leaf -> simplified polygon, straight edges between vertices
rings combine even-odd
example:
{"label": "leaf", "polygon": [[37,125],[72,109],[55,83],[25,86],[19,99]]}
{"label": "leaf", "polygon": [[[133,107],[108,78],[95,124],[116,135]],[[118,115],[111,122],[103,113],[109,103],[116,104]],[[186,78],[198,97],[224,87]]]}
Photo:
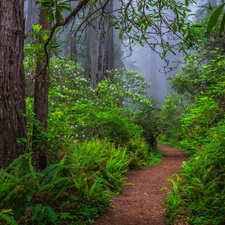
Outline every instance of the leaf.
{"label": "leaf", "polygon": [[143,7],[142,4],[139,4],[138,8],[138,12],[141,12]]}
{"label": "leaf", "polygon": [[67,6],[63,6],[63,9],[67,11],[72,12],[73,11],[72,8],[71,8]]}
{"label": "leaf", "polygon": [[49,21],[52,22],[54,21],[55,17],[53,11],[50,11],[49,17]]}
{"label": "leaf", "polygon": [[38,3],[51,3],[51,0],[38,0]]}
{"label": "leaf", "polygon": [[130,26],[127,31],[129,33],[131,31],[132,27]]}
{"label": "leaf", "polygon": [[32,27],[33,31],[38,32],[42,29],[42,25],[37,24],[33,24]]}
{"label": "leaf", "polygon": [[63,16],[58,8],[56,8],[55,16],[56,22],[60,22],[64,20]]}
{"label": "leaf", "polygon": [[220,27],[219,36],[221,36],[224,31],[225,25],[225,14],[224,14],[222,19]]}
{"label": "leaf", "polygon": [[202,25],[200,24],[193,24],[192,27],[197,28],[202,28]]}
{"label": "leaf", "polygon": [[48,218],[50,221],[51,222],[55,222],[57,220],[57,216],[55,211],[52,207],[48,206],[45,207],[46,214]]}
{"label": "leaf", "polygon": [[119,39],[122,39],[123,35],[123,31],[121,30],[119,34]]}
{"label": "leaf", "polygon": [[3,220],[12,225],[18,225],[18,223],[14,220],[12,210],[10,209],[8,210],[6,210],[0,211],[0,216],[1,220]]}
{"label": "leaf", "polygon": [[207,32],[211,32],[213,28],[216,24],[218,21],[220,15],[222,11],[225,4],[224,2],[223,5],[222,3],[219,7],[218,6],[212,14],[208,23],[207,28]]}
{"label": "leaf", "polygon": [[46,47],[48,48],[46,49],[54,49],[59,47],[61,45],[50,45]]}
{"label": "leaf", "polygon": [[63,212],[58,214],[60,214],[60,219],[63,219],[61,220],[66,219],[71,219],[74,217],[72,216],[71,215],[69,212]]}
{"label": "leaf", "polygon": [[32,212],[32,216],[31,220],[34,221],[37,217],[37,216],[42,208],[42,204],[36,204],[33,209]]}

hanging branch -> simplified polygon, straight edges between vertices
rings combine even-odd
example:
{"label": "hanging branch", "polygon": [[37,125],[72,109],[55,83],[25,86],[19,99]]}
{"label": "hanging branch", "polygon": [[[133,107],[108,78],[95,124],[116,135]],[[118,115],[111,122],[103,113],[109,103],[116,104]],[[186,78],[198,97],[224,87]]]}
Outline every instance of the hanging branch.
{"label": "hanging branch", "polygon": [[47,66],[48,68],[49,59],[48,54],[47,47],[52,39],[56,29],[59,27],[67,25],[78,13],[82,8],[88,4],[89,0],[80,0],[78,4],[74,10],[62,21],[55,23],[51,30],[50,34],[48,38],[44,44],[44,49],[46,56],[46,62],[44,67],[40,72],[40,73],[44,70],[46,71]]}

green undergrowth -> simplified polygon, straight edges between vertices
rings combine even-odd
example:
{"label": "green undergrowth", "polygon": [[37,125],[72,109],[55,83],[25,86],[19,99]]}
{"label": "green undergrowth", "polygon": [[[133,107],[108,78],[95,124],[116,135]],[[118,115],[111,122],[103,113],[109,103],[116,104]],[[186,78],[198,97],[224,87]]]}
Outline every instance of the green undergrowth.
{"label": "green undergrowth", "polygon": [[205,37],[205,40],[194,50],[186,56],[186,63],[180,70],[180,72],[171,79],[172,86],[176,92],[172,95],[168,95],[160,114],[162,136],[162,140],[176,145],[180,148],[188,152],[190,156],[187,162],[183,163],[181,171],[169,179],[173,185],[173,191],[169,191],[165,200],[165,204],[167,216],[167,224],[210,225],[225,225],[225,124],[224,119],[225,113],[225,106],[224,102],[225,96],[225,78],[224,67],[225,65],[224,48],[219,39],[208,38],[205,34],[204,27],[206,23],[202,22],[202,26],[193,29],[192,35],[196,35],[196,31]]}
{"label": "green undergrowth", "polygon": [[[164,130],[164,140],[178,143],[178,147],[188,152],[190,156],[188,161],[183,163],[181,171],[169,179],[173,185],[173,191],[169,191],[165,200],[165,204],[167,215],[167,224],[213,225],[225,225],[225,134],[224,109],[225,111],[224,98],[225,94],[224,87],[225,82],[224,69],[224,54],[220,54],[220,49],[215,48],[209,51],[205,46],[199,52],[188,56],[187,63],[180,73],[172,79],[172,83],[180,98],[187,100],[179,102],[170,101],[166,101],[165,106],[162,110],[162,119],[165,123],[162,127]],[[171,121],[171,124],[177,125],[175,129],[167,124]],[[177,113],[169,114],[172,108]],[[165,120],[171,116],[171,120]]]}
{"label": "green undergrowth", "polygon": [[141,139],[130,140],[126,146],[121,147],[109,142],[107,139],[103,140],[94,139],[87,141],[71,143],[66,152],[59,154],[57,162],[38,172],[34,171],[32,156],[30,153],[26,153],[13,162],[8,168],[0,171],[0,181],[1,185],[0,194],[0,224],[47,224],[91,224],[105,211],[111,207],[111,201],[112,195],[119,193],[126,182],[126,175],[129,170],[139,168],[139,167],[158,162],[160,158],[158,150],[150,151],[148,145]]}
{"label": "green undergrowth", "polygon": [[[153,100],[148,94],[149,84],[145,82],[144,76],[133,71],[123,69],[108,71],[105,78],[95,87],[90,85],[90,81],[83,76],[84,72],[76,63],[68,58],[51,58],[50,72],[51,82],[49,89],[49,101],[48,128],[44,131],[33,115],[34,100],[32,95],[34,84],[30,77],[35,76],[35,63],[31,55],[25,59],[25,70],[27,78],[26,102],[27,138],[19,139],[18,142],[26,144],[26,153],[17,159],[7,168],[0,171],[0,224],[6,225],[10,224],[31,225],[72,225],[91,224],[111,206],[112,195],[119,194],[126,181],[126,175],[129,170],[134,170],[141,167],[159,163],[162,159],[160,152],[156,147],[156,139],[159,134],[158,128],[157,109]],[[42,149],[47,155],[47,167],[42,170],[36,171],[35,158],[43,156]],[[32,155],[32,146],[34,139],[41,148],[37,155]],[[40,133],[33,139],[33,126],[40,128]]]}
{"label": "green undergrowth", "polygon": [[168,224],[173,224],[178,220],[185,220],[194,225],[220,225],[225,223],[225,182],[225,129],[225,123],[220,123],[217,127],[213,128],[208,132],[208,136],[205,140],[205,144],[201,146],[195,154],[194,153],[187,162],[183,164],[183,172],[175,175],[176,181],[169,179],[173,184],[174,191],[168,194],[166,201],[168,221]]}

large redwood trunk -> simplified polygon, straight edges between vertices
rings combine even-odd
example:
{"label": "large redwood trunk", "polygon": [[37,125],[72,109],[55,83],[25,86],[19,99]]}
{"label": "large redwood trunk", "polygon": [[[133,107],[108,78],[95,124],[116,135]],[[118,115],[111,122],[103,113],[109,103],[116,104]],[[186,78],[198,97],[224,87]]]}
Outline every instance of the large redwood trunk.
{"label": "large redwood trunk", "polygon": [[23,63],[24,22],[24,0],[0,0],[0,168],[4,168],[15,159],[23,153],[24,149],[24,144],[19,144],[17,141],[18,138],[26,138],[26,132],[25,119],[23,114],[25,111],[25,81]]}

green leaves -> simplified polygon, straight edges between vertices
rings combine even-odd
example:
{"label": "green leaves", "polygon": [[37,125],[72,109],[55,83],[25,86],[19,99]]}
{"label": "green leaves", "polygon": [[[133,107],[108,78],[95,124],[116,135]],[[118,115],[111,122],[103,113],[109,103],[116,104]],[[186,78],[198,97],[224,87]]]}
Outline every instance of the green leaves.
{"label": "green leaves", "polygon": [[222,18],[221,24],[220,25],[219,36],[221,36],[224,31],[225,27],[225,13]]}
{"label": "green leaves", "polygon": [[13,217],[13,210],[9,209],[2,209],[4,210],[0,210],[0,223],[3,224],[7,224],[5,223],[12,225],[18,225],[18,224],[14,218]]}
{"label": "green leaves", "polygon": [[[207,30],[206,30],[207,32],[211,32],[213,28],[217,25],[218,20],[225,5],[225,3],[222,4],[214,10],[214,11],[211,16],[207,26]],[[224,17],[223,15],[223,17],[220,28],[220,36],[224,30],[224,22],[225,24],[224,19],[225,21]]]}
{"label": "green leaves", "polygon": [[[182,219],[187,219],[193,224],[220,224],[224,222],[224,203],[225,199],[224,182],[225,169],[224,167],[225,159],[224,148],[225,124],[223,119],[219,124],[219,125],[211,129],[207,132],[208,136],[204,141],[204,143],[195,154],[191,156],[187,162],[183,166],[183,170],[179,176],[179,178],[176,182],[172,180],[171,182],[175,184],[174,189],[167,197],[166,207],[169,211],[168,216],[172,225],[175,220]],[[188,211],[188,214],[184,213]]]}
{"label": "green leaves", "polygon": [[32,24],[32,28],[34,32],[38,32],[37,33],[41,31],[42,27],[41,25],[37,24]]}
{"label": "green leaves", "polygon": [[[224,223],[224,203],[225,199],[224,182],[225,171],[224,136],[225,129],[224,114],[225,106],[224,102],[225,92],[225,83],[224,68],[225,62],[223,49],[215,48],[213,44],[208,47],[207,42],[202,42],[204,43],[197,52],[188,56],[185,67],[181,68],[181,72],[172,79],[173,86],[179,94],[187,99],[184,112],[175,121],[180,121],[181,129],[178,130],[174,129],[174,133],[179,135],[176,141],[184,149],[188,151],[191,155],[189,159],[183,166],[183,170],[177,182],[172,181],[174,189],[167,197],[167,201],[169,224],[173,224],[177,221],[187,220],[192,224],[219,224]],[[222,12],[223,4],[213,12],[208,28],[209,32],[213,30],[215,23],[219,23],[219,16]],[[170,115],[173,115],[173,105],[168,109],[167,101],[163,109],[171,110]],[[223,26],[220,30],[220,35],[224,31],[224,15],[222,21]]]}
{"label": "green leaves", "polygon": [[70,4],[71,0],[64,1],[60,0],[39,0],[41,1],[37,1],[42,4],[41,7],[43,9],[48,9],[49,13],[45,16],[48,16],[50,21],[51,22],[55,22],[53,21],[60,22],[64,20],[63,13],[65,11],[72,12],[73,10],[70,6]]}

